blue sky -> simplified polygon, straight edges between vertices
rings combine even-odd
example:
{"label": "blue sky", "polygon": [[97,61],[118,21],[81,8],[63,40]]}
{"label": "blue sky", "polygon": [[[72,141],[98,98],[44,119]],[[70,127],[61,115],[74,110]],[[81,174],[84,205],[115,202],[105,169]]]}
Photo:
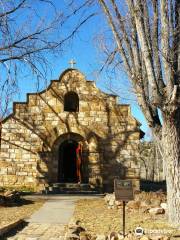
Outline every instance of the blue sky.
{"label": "blue sky", "polygon": [[[90,20],[81,28],[76,36],[69,42],[64,46],[62,53],[54,58],[49,56],[49,61],[51,65],[52,72],[47,77],[48,80],[47,85],[51,79],[58,79],[62,71],[69,67],[69,63],[70,59],[74,59],[76,62],[76,68],[86,75],[86,79],[96,81],[97,86],[104,91],[109,92],[108,87],[111,86],[116,93],[120,96],[119,99],[121,103],[126,103],[131,104],[131,108],[133,115],[142,125],[142,130],[147,133],[146,139],[148,139],[149,130],[143,115],[137,105],[135,100],[128,100],[130,99],[134,99],[133,95],[131,92],[127,77],[123,71],[123,70],[119,72],[118,76],[116,76],[114,80],[112,75],[111,84],[110,83],[105,72],[101,74],[97,74],[101,66],[102,62],[102,55],[100,49],[98,49],[97,44],[96,36],[102,32],[107,30],[108,28],[105,27],[103,16],[99,14],[99,15]],[[16,101],[25,101],[26,97],[26,93],[31,92],[35,92],[37,88],[36,81],[33,81],[34,76],[25,77],[31,79],[31,81],[23,78],[19,80],[20,91],[18,95],[13,99]],[[62,32],[66,33],[68,30],[73,28],[75,22],[79,17],[73,19],[67,24],[66,29],[62,29]],[[64,7],[61,3],[63,2],[55,0],[58,8],[61,9]],[[41,87],[42,88],[46,87],[45,86],[44,82]]]}

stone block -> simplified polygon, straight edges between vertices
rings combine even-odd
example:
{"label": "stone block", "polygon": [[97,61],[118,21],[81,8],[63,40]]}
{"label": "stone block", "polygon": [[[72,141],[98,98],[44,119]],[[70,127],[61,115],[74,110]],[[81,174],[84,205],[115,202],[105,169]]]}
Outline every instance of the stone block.
{"label": "stone block", "polygon": [[0,155],[1,158],[9,158],[10,156],[9,152],[1,152]]}
{"label": "stone block", "polygon": [[7,173],[8,168],[0,168],[0,175],[6,175]]}
{"label": "stone block", "polygon": [[29,176],[25,178],[26,182],[29,183],[35,183],[35,181],[34,177],[31,177]]}
{"label": "stone block", "polygon": [[21,176],[27,176],[29,174],[26,172],[16,172],[16,175]]}
{"label": "stone block", "polygon": [[9,167],[7,169],[7,173],[10,174],[15,174],[16,170],[15,172],[15,168]]}

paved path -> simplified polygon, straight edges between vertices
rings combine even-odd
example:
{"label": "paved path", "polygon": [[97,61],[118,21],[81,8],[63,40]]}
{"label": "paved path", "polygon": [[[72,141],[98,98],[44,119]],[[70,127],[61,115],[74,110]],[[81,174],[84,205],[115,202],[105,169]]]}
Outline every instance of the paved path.
{"label": "paved path", "polygon": [[28,219],[25,220],[29,223],[28,224],[25,228],[18,232],[15,236],[6,238],[9,240],[60,240],[58,239],[64,240],[64,234],[65,226],[69,221],[74,211],[75,203],[78,199],[85,198],[93,198],[90,196],[59,196],[55,195],[57,196],[48,196],[47,200],[43,206]]}

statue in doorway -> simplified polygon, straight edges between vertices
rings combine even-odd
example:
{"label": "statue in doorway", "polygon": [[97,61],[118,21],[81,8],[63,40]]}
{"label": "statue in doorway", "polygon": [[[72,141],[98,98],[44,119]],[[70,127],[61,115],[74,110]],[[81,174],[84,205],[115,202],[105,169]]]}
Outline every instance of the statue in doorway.
{"label": "statue in doorway", "polygon": [[79,141],[78,146],[76,149],[76,165],[77,173],[78,183],[81,183],[82,181],[81,167],[82,163],[82,147],[83,145],[81,141],[80,143]]}

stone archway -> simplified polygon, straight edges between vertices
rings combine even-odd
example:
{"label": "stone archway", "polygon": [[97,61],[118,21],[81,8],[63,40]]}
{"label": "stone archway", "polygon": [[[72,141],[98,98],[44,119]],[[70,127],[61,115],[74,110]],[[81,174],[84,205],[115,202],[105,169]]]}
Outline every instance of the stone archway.
{"label": "stone archway", "polygon": [[88,183],[89,181],[89,154],[88,145],[85,139],[80,134],[74,133],[66,133],[68,134],[63,134],[57,138],[53,145],[52,151],[53,155],[53,165],[54,173],[53,182],[63,183],[64,182],[74,182],[74,183],[79,181],[77,174],[77,148],[81,142],[82,146],[81,166],[80,170],[82,179],[81,183]]}

